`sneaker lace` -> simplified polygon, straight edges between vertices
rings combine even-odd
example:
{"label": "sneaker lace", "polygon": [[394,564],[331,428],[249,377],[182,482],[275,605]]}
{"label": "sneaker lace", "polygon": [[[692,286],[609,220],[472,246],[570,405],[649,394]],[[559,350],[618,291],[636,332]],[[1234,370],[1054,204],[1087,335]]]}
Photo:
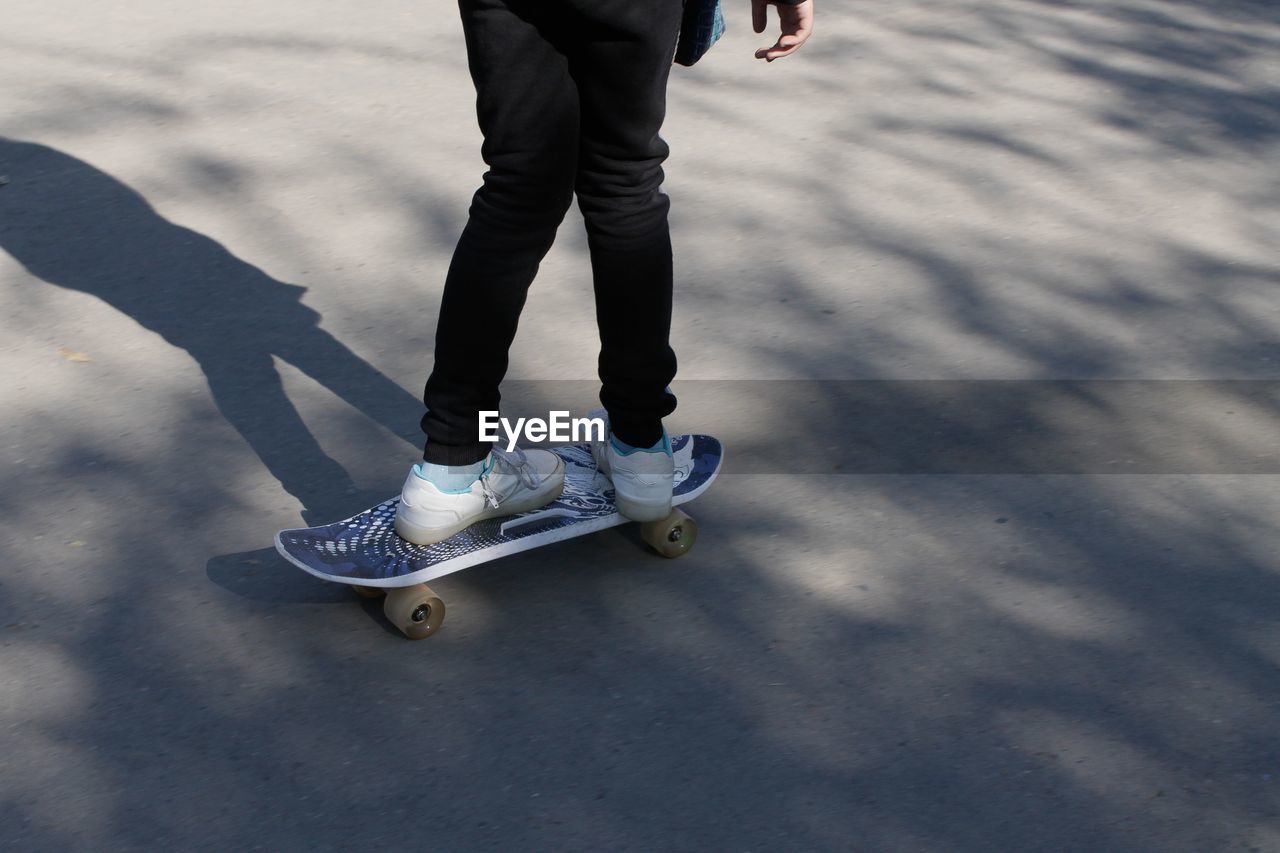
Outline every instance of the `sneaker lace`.
{"label": "sneaker lace", "polygon": [[503,500],[511,495],[500,496],[489,481],[490,476],[497,470],[516,476],[522,484],[531,490],[537,488],[542,479],[529,461],[523,449],[516,447],[511,451],[507,451],[494,446],[491,450],[492,465],[480,477],[481,486],[487,502],[495,510]]}

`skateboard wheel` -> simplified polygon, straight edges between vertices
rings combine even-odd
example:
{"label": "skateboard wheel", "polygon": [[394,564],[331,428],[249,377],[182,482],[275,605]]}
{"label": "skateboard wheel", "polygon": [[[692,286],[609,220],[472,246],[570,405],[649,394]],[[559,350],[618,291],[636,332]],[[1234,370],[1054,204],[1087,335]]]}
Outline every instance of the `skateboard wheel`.
{"label": "skateboard wheel", "polygon": [[379,598],[386,594],[386,589],[355,585],[351,585],[351,589],[359,596],[363,598],[372,599]]}
{"label": "skateboard wheel", "polygon": [[434,633],[442,624],[445,614],[444,602],[426,584],[389,590],[383,604],[384,615],[395,627],[411,639],[423,639]]}
{"label": "skateboard wheel", "polygon": [[679,509],[675,509],[664,519],[643,523],[641,527],[641,538],[664,557],[673,558],[680,556],[691,549],[697,538],[698,528],[695,520]]}

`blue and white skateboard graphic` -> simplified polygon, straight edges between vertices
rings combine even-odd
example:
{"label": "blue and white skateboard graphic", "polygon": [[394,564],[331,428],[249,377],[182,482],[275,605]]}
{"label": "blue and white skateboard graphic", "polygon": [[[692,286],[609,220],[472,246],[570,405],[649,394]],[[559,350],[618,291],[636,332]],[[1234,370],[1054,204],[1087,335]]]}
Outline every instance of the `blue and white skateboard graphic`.
{"label": "blue and white skateboard graphic", "polygon": [[[561,497],[542,508],[513,516],[483,520],[445,540],[431,545],[416,545],[399,538],[393,527],[399,496],[345,520],[322,526],[281,530],[275,540],[277,551],[292,564],[324,580],[348,584],[369,597],[391,591],[384,606],[389,618],[410,637],[428,636],[443,619],[443,603],[422,583],[494,559],[627,523],[615,506],[613,489],[607,479],[598,472],[587,444],[552,448],[565,462],[565,485]],[[724,455],[719,440],[706,435],[682,435],[671,438],[676,467],[673,507],[702,495],[717,476]],[[688,550],[696,536],[696,525],[684,512],[675,511],[665,520],[644,523],[641,536],[663,555],[676,556]]]}

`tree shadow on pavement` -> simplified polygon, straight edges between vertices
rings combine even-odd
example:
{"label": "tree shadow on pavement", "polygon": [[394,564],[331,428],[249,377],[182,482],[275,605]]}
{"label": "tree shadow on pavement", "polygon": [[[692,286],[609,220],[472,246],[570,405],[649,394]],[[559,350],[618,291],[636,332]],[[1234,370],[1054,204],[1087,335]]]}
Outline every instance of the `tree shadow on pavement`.
{"label": "tree shadow on pavement", "polygon": [[[1259,51],[1280,23],[1265,7],[1255,33],[1217,32],[1202,24],[1221,6],[994,2],[980,4],[867,7],[875,28],[850,57],[815,40],[813,74],[855,106],[823,128],[823,144],[894,165],[900,188],[863,170],[814,172],[810,179],[705,160],[721,218],[698,225],[698,254],[718,270],[734,263],[715,230],[757,236],[768,226],[759,205],[731,203],[732,193],[805,197],[815,230],[790,235],[829,265],[859,261],[825,282],[796,269],[760,272],[769,299],[743,300],[740,281],[685,290],[684,308],[722,319],[697,331],[731,365],[782,364],[788,379],[699,387],[691,424],[728,437],[730,474],[696,508],[703,539],[689,556],[667,564],[622,535],[596,535],[457,575],[444,590],[452,614],[437,637],[415,645],[369,625],[377,606],[283,566],[266,547],[184,566],[230,548],[217,525],[241,522],[222,505],[190,529],[136,529],[135,516],[162,508],[165,477],[126,470],[84,477],[100,540],[73,551],[49,542],[30,547],[39,570],[0,577],[12,604],[4,644],[6,763],[20,780],[0,793],[0,835],[17,847],[336,847],[436,838],[455,849],[605,849],[1136,850],[1274,849],[1277,823],[1276,502],[1272,478],[1243,475],[1250,453],[1274,449],[1274,385],[1133,386],[1046,383],[1042,377],[1148,375],[1142,342],[1088,333],[1105,322],[1148,322],[1184,341],[1186,375],[1271,376],[1274,271],[1256,258],[1276,193],[1253,153],[1277,137],[1271,84],[1233,76],[1232,50]],[[319,329],[298,288],[269,278],[202,237],[164,221],[129,189],[76,160],[37,146],[6,142],[0,154],[39,166],[40,195],[16,182],[0,193],[0,244],[45,281],[98,296],[197,356],[221,408],[290,490],[327,514],[342,484],[280,390],[270,359],[290,360],[383,424],[405,423],[409,394],[370,392],[367,367]],[[1259,178],[1234,196],[1240,241],[1189,247],[1169,224],[1073,204],[1155,155],[1205,150],[1206,185]],[[1002,91],[1025,107],[1067,97],[994,61],[1022,55],[1017,67],[1097,84],[1055,116],[1058,136],[982,114],[934,116],[931,97]],[[1025,367],[1037,384],[897,382],[914,352],[934,375],[968,375],[948,354],[959,333]],[[64,508],[61,481],[7,461],[10,492],[50,517]],[[1013,159],[1062,184],[1020,184],[1045,222],[1078,237],[1053,244],[1019,221]],[[922,230],[936,197],[907,190],[962,189],[987,217]],[[1221,76],[1204,84],[1134,65],[1151,50]],[[845,281],[861,274],[902,300],[859,307]],[[898,89],[878,102],[858,71],[896,66]],[[745,75],[706,96],[714,105],[759,90]],[[1129,122],[1120,164],[1103,155],[1115,118]],[[806,450],[775,461],[776,435],[801,436]],[[1135,24],[1107,42],[1104,21],[1125,11]],[[734,253],[756,260],[775,246],[757,239]],[[803,341],[746,332],[803,329]],[[425,215],[431,196],[396,199]],[[1228,426],[1246,410],[1259,430]],[[752,116],[724,109],[740,131]],[[996,273],[1017,287],[993,292]]]}

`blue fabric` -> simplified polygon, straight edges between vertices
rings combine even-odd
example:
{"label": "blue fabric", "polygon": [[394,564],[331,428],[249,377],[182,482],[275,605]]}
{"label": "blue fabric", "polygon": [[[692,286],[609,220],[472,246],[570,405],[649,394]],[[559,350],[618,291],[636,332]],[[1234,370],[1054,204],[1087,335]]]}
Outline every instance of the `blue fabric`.
{"label": "blue fabric", "polygon": [[693,66],[725,32],[725,24],[720,0],[686,0],[674,60],[678,65]]}

